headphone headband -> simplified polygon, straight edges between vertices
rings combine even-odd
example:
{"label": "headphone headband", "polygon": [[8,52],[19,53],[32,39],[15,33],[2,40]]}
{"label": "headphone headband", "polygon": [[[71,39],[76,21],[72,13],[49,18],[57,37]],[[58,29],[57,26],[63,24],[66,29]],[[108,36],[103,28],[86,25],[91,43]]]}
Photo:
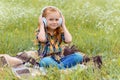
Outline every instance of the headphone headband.
{"label": "headphone headband", "polygon": [[49,8],[53,8],[57,10],[60,14],[61,16],[62,13],[57,7],[53,6],[48,6],[44,7],[41,11],[42,16],[44,14],[42,13],[46,10],[45,9]]}

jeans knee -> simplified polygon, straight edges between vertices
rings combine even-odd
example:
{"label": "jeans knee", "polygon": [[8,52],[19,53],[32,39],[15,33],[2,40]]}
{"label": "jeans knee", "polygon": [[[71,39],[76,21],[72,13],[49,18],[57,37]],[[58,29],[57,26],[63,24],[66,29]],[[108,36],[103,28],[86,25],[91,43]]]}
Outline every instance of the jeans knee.
{"label": "jeans knee", "polygon": [[45,62],[44,60],[40,60],[39,62],[39,66],[42,67],[44,66]]}
{"label": "jeans knee", "polygon": [[77,53],[74,53],[76,59],[80,60],[78,61],[83,61],[83,55],[80,54],[80,52],[75,52]]}
{"label": "jeans knee", "polygon": [[57,62],[56,62],[50,57],[46,57],[42,59],[41,59],[39,63],[39,66],[42,67],[48,67],[53,66],[57,66]]}
{"label": "jeans knee", "polygon": [[50,62],[50,59],[46,57],[46,58],[41,59],[39,62],[39,66],[42,67],[47,66],[48,62],[49,60]]}

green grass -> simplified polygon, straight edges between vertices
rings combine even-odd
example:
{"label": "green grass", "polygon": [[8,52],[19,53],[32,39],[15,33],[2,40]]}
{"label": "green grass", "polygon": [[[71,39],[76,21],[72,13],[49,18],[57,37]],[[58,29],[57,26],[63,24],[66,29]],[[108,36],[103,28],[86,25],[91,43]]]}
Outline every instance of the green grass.
{"label": "green grass", "polygon": [[[58,7],[62,12],[65,17],[66,21],[66,25],[73,37],[73,42],[71,43],[77,45],[80,50],[88,55],[93,56],[98,55],[98,54],[102,55],[103,62],[103,66],[101,70],[100,71],[96,70],[93,72],[92,68],[87,69],[89,70],[79,71],[79,70],[75,72],[70,75],[66,75],[64,74],[60,75],[60,73],[56,70],[52,73],[49,72],[47,77],[39,76],[35,77],[35,80],[39,79],[46,80],[59,80],[57,79],[66,80],[119,80],[120,78],[120,58],[119,60],[120,54],[120,38],[119,34],[120,30],[120,0],[69,0],[1,0],[0,3],[0,53],[2,54],[4,53],[12,55],[16,55],[18,52],[26,50],[36,49],[36,47],[33,42],[34,38],[35,40],[35,36],[34,34],[38,24],[38,18],[42,8],[48,5],[52,5]],[[0,74],[0,79],[10,80],[9,79],[9,78],[17,80],[18,79],[9,72],[5,72],[2,74]]]}

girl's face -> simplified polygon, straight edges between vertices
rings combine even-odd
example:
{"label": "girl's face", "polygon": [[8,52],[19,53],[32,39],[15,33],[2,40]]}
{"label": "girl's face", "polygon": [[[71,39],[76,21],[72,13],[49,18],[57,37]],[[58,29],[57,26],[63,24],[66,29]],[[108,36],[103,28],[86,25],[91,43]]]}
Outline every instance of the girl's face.
{"label": "girl's face", "polygon": [[60,13],[58,12],[54,12],[47,14],[46,18],[47,22],[48,29],[49,28],[51,29],[54,30],[59,27],[59,23]]}

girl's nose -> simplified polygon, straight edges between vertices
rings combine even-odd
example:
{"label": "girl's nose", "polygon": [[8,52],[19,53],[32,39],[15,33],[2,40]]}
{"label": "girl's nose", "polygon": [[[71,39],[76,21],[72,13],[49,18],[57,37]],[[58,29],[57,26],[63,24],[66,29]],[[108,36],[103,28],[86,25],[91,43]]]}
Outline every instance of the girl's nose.
{"label": "girl's nose", "polygon": [[52,22],[57,23],[57,21],[55,20]]}

